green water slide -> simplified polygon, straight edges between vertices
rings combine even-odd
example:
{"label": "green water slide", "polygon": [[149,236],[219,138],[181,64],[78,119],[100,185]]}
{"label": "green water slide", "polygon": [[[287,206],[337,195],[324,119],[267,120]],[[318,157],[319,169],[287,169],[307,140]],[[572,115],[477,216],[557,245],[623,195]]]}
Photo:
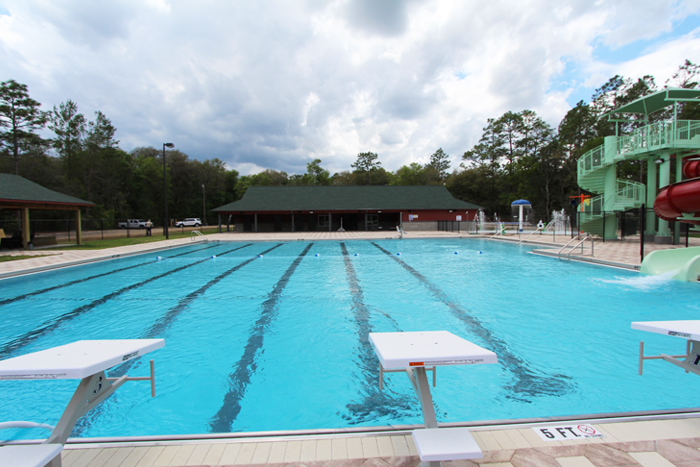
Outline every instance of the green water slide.
{"label": "green water slide", "polygon": [[651,253],[644,258],[640,270],[643,273],[657,275],[668,274],[674,279],[682,281],[698,281],[700,277],[700,247],[692,247],[690,248],[681,248],[665,250],[658,250]]}
{"label": "green water slide", "polygon": [[[648,115],[673,105],[674,109],[673,118],[638,128],[628,135],[605,137],[604,144],[584,154],[578,161],[578,183],[581,188],[595,195],[579,208],[579,230],[610,239],[617,238],[616,213],[639,208],[644,204],[651,208],[656,197],[658,172],[658,187],[668,186],[670,179],[670,161],[673,156],[682,157],[700,149],[700,121],[676,120],[677,101],[698,101],[700,90],[678,89],[665,89],[651,94],[611,111],[608,115],[609,121],[625,121],[624,114],[639,114],[648,119]],[[647,183],[617,179],[616,164],[626,160],[646,160]],[[671,235],[666,221],[659,221],[659,229],[656,233],[653,216],[649,217],[646,231],[666,237]],[[677,175],[680,180],[680,167]]]}

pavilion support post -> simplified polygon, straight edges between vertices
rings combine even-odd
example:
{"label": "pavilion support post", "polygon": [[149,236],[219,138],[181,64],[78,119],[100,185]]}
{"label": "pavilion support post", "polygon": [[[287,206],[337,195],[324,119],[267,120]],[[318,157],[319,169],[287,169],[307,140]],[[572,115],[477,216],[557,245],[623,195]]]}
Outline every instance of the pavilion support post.
{"label": "pavilion support post", "polygon": [[79,208],[75,210],[76,228],[76,239],[77,245],[81,245],[82,243],[82,231],[81,212]]}
{"label": "pavilion support post", "polygon": [[329,233],[331,231],[332,221],[332,215],[329,211],[328,217],[329,216],[328,229]]}
{"label": "pavilion support post", "polygon": [[[655,162],[656,156],[651,156],[647,158],[647,174],[646,197],[646,206],[653,206],[657,193],[657,166]],[[651,213],[646,217],[645,241],[653,242],[656,235],[656,230],[655,223],[656,219],[655,214]]]}
{"label": "pavilion support post", "polygon": [[[682,156],[676,154],[676,173],[675,184],[681,181],[683,177],[682,172],[683,160]],[[676,245],[680,243],[680,232],[681,222],[675,222],[674,225],[673,240],[673,244]]]}
{"label": "pavilion support post", "polygon": [[30,245],[29,244],[31,240],[30,232],[29,213],[29,208],[21,208],[21,220],[22,240],[23,248],[28,249]]}
{"label": "pavilion support post", "polygon": [[[667,154],[663,154],[660,158],[664,161],[659,166],[659,190],[669,185],[670,181],[670,156]],[[669,222],[661,219],[659,219],[659,225],[657,234],[654,240],[655,243],[660,244],[671,244],[673,240],[669,226]]]}
{"label": "pavilion support post", "polygon": [[255,213],[254,216],[254,232],[258,233],[258,224],[257,213]]}

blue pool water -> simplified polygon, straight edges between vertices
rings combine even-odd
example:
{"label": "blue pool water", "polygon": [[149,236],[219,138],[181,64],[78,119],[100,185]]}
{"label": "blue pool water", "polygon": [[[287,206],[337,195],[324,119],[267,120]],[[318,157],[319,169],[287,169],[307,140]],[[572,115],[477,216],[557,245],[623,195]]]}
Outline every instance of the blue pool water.
{"label": "blue pool water", "polygon": [[[74,437],[132,436],[353,427],[421,423],[420,406],[404,373],[386,375],[384,392],[378,389],[378,363],[367,339],[368,332],[447,330],[497,353],[500,364],[440,368],[434,395],[439,422],[453,422],[557,416],[697,407],[697,377],[659,360],[646,363],[644,377],[637,374],[639,340],[646,341],[646,354],[683,353],[685,341],[629,329],[632,321],[700,318],[697,284],[682,283],[626,271],[560,261],[528,254],[529,247],[470,239],[329,242],[209,243],[0,281],[0,360],[84,339],[165,338],[166,347],[146,356],[155,359],[158,397],[151,399],[148,383],[128,382],[103,404],[82,418]],[[0,420],[26,420],[55,424],[78,381],[0,381]],[[147,375],[146,360],[120,366],[112,374]],[[0,437],[39,437],[45,432],[3,430]]]}

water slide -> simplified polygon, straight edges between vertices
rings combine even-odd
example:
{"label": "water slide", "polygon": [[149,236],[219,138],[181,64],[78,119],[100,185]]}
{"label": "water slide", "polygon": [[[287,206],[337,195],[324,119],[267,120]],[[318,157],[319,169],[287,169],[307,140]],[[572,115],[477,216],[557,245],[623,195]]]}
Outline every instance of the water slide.
{"label": "water slide", "polygon": [[[677,221],[699,225],[700,221],[682,218],[683,213],[694,213],[696,217],[700,217],[700,160],[693,160],[686,163],[683,167],[683,175],[689,179],[667,186],[662,189],[655,200],[653,208],[658,217],[670,222]],[[658,275],[666,274],[674,279],[682,281],[700,281],[700,247],[694,247],[655,251],[646,256],[643,261],[639,272]]]}
{"label": "water slide", "polygon": [[684,176],[688,179],[665,187],[660,191],[654,203],[654,210],[658,217],[670,222],[679,221],[699,225],[700,221],[682,220],[683,213],[693,213],[700,214],[700,160],[693,160],[684,164],[683,169]]}
{"label": "water slide", "polygon": [[646,256],[643,261],[640,268],[640,272],[655,275],[666,275],[674,279],[682,281],[698,281],[700,276],[700,247],[693,247],[689,248],[680,248],[654,251]]}

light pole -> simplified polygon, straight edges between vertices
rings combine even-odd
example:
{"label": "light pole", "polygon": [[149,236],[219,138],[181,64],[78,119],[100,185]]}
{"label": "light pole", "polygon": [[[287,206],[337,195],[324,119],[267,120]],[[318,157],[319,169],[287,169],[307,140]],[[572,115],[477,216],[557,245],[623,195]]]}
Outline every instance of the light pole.
{"label": "light pole", "polygon": [[206,217],[205,198],[205,184],[202,184],[203,196],[203,216],[202,220],[203,226],[206,222]]}
{"label": "light pole", "polygon": [[164,232],[166,239],[169,239],[168,224],[168,212],[167,189],[167,181],[166,158],[166,154],[165,147],[171,148],[175,147],[173,143],[163,143],[163,173],[164,195]]}

